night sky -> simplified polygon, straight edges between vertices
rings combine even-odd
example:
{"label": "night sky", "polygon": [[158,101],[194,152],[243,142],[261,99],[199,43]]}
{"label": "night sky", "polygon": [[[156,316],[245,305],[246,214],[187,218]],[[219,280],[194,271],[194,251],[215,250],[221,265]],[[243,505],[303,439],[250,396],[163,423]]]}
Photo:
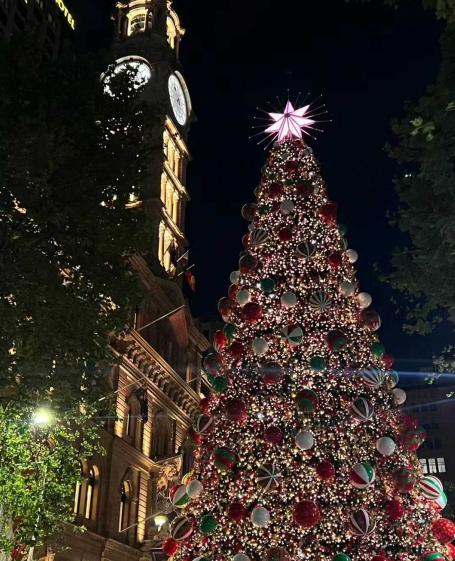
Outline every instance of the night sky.
{"label": "night sky", "polygon": [[[311,92],[310,100],[322,95],[333,123],[324,124],[324,133],[309,141],[321,163],[331,198],[339,204],[340,220],[347,225],[349,246],[359,252],[358,273],[362,290],[373,294],[373,305],[383,319],[380,335],[388,350],[397,357],[400,370],[416,370],[430,366],[432,355],[438,352],[450,336],[450,330],[444,325],[431,337],[409,337],[402,332],[404,302],[400,296],[394,304],[391,290],[379,280],[377,269],[386,270],[393,246],[407,240],[389,224],[387,213],[395,211],[397,203],[393,185],[394,165],[383,151],[384,143],[393,140],[390,125],[391,118],[403,115],[404,100],[416,100],[436,77],[439,61],[438,36],[441,28],[432,13],[423,11],[415,0],[406,8],[395,11],[377,2],[370,4],[346,3],[342,0],[299,1],[295,0],[225,0],[219,3],[203,1],[175,0],[174,5],[187,32],[182,44],[181,59],[197,118],[190,135],[189,144],[193,159],[188,172],[189,190],[192,198],[187,215],[187,230],[198,286],[196,294],[189,297],[194,316],[217,316],[216,305],[229,286],[229,273],[237,267],[242,237],[248,225],[240,216],[241,205],[254,200],[252,192],[259,180],[266,153],[249,138],[258,106],[265,109],[279,97],[284,102],[288,88],[292,100],[301,92]],[[87,43],[97,47],[107,43],[109,0],[100,0],[93,12],[93,2],[80,22],[88,29]]]}

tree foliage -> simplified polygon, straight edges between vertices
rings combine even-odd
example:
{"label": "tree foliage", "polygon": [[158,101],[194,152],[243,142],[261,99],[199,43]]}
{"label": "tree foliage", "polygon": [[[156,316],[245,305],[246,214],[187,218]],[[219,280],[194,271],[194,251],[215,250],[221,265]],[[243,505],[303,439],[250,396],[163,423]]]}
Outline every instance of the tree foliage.
{"label": "tree foliage", "polygon": [[81,477],[80,458],[89,457],[98,450],[96,433],[87,411],[84,415],[79,411],[59,411],[57,421],[48,427],[39,427],[32,423],[33,408],[22,406],[18,407],[16,403],[11,403],[7,406],[0,406],[0,551],[10,552],[14,547],[18,551],[43,543],[46,538],[54,536],[62,529],[64,523],[73,521],[73,499],[76,483]]}
{"label": "tree foliage", "polygon": [[[395,181],[400,205],[394,221],[401,231],[408,235],[409,243],[395,250],[392,257],[392,271],[386,278],[391,285],[405,295],[409,301],[406,331],[427,334],[446,317],[455,325],[455,297],[451,284],[455,276],[455,227],[453,219],[455,212],[455,43],[455,0],[422,0],[422,6],[434,10],[437,17],[446,20],[446,25],[441,36],[441,65],[436,81],[422,98],[406,107],[405,118],[392,122],[395,139],[387,148],[388,153],[397,162],[398,172]],[[386,0],[387,4],[399,7],[406,0]],[[444,356],[444,363],[452,361]]]}
{"label": "tree foliage", "polygon": [[[145,102],[144,87],[132,81],[132,68],[116,74],[110,66],[110,96],[99,78],[108,63],[102,55],[80,57],[68,56],[54,62],[46,60],[30,39],[21,42],[0,45],[0,318],[0,526],[0,552],[14,546],[38,544],[61,531],[62,524],[72,520],[72,498],[80,473],[79,459],[89,457],[96,448],[95,430],[90,420],[100,394],[105,392],[105,366],[113,361],[108,348],[108,334],[124,329],[142,290],[129,265],[129,256],[138,253],[146,254],[149,243],[146,212],[130,202],[141,199],[145,181],[144,169],[152,143],[146,123],[159,123],[162,107]],[[33,411],[44,399],[56,413],[56,421],[47,434],[39,431],[29,423]]]}
{"label": "tree foliage", "polygon": [[117,96],[105,95],[99,76],[106,63],[103,58],[64,59],[56,63],[45,60],[33,46],[21,44],[3,45],[0,51],[0,318],[0,386],[16,386],[16,391],[46,393],[52,386],[54,400],[76,398],[85,387],[85,394],[92,394],[103,379],[104,371],[92,367],[107,358],[107,334],[124,328],[132,308],[140,297],[140,286],[129,267],[128,256],[147,250],[148,242],[145,214],[139,209],[126,208],[128,202],[141,195],[147,151],[145,121],[156,119],[149,107],[128,86],[128,77],[118,76]]}

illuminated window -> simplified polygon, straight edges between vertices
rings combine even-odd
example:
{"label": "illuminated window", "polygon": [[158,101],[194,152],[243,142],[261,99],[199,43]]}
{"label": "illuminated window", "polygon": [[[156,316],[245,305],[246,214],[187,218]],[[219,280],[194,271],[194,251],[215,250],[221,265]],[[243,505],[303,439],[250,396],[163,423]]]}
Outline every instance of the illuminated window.
{"label": "illuminated window", "polygon": [[131,494],[131,485],[129,481],[125,481],[122,485],[120,491],[119,519],[118,527],[118,531],[121,532],[128,527],[129,523],[130,506]]}
{"label": "illuminated window", "polygon": [[79,515],[88,520],[92,520],[96,518],[97,503],[98,499],[99,470],[97,466],[93,464],[89,469],[87,463],[88,462],[81,462],[81,481],[77,482],[74,498],[73,510],[74,514]]}
{"label": "illuminated window", "polygon": [[424,458],[420,459],[420,463],[422,470],[424,474],[445,473],[446,471],[445,459],[442,457],[437,458]]}
{"label": "illuminated window", "polygon": [[139,32],[144,31],[146,28],[146,15],[147,14],[143,13],[137,15],[132,18],[130,25],[130,35]]}
{"label": "illuminated window", "polygon": [[176,27],[174,21],[169,16],[167,19],[167,40],[172,49],[175,49],[177,33]]}
{"label": "illuminated window", "polygon": [[437,465],[438,473],[444,473],[446,472],[445,459],[443,458],[437,458]]}
{"label": "illuminated window", "polygon": [[94,498],[94,492],[95,486],[97,482],[95,470],[93,466],[91,467],[87,480],[87,487],[85,507],[84,517],[87,519],[92,519],[92,515]]}
{"label": "illuminated window", "polygon": [[172,249],[176,244],[174,236],[172,232],[166,225],[162,220],[159,229],[159,237],[158,254],[159,260],[162,265],[167,272],[171,272],[174,270],[174,266],[172,263]]}

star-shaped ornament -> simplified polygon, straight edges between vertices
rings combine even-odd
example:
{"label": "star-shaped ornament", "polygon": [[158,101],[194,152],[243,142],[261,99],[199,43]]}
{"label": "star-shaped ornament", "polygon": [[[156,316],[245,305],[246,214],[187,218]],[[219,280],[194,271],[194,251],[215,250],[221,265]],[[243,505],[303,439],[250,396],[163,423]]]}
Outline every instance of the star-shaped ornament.
{"label": "star-shaped ornament", "polygon": [[298,109],[294,109],[293,104],[289,101],[288,101],[285,108],[284,113],[269,113],[269,116],[274,120],[273,124],[266,129],[265,132],[276,136],[276,140],[280,143],[293,138],[302,139],[306,129],[311,127],[316,121],[313,119],[307,116],[310,106],[310,104]]}

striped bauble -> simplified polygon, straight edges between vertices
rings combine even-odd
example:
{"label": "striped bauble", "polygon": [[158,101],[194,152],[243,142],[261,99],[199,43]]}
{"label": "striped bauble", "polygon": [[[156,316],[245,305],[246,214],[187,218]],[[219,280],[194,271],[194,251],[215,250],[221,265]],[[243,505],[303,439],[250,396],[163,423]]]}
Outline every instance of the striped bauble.
{"label": "striped bauble", "polygon": [[182,484],[173,486],[169,493],[169,497],[171,502],[173,506],[178,508],[182,508],[188,503],[190,499],[187,490],[186,485]]}
{"label": "striped bauble", "polygon": [[298,256],[302,258],[309,258],[314,256],[316,252],[316,248],[314,244],[310,242],[306,241],[305,241],[298,244],[297,249],[296,251]]}
{"label": "striped bauble", "polygon": [[375,520],[366,509],[361,509],[351,513],[349,520],[349,527],[352,534],[359,537],[363,537],[371,535],[375,530],[376,526],[376,522]]}
{"label": "striped bauble", "polygon": [[326,311],[330,308],[332,304],[332,300],[326,293],[322,292],[318,292],[311,295],[309,301],[310,307],[315,310],[320,311]]}
{"label": "striped bauble", "polygon": [[210,416],[205,414],[200,414],[196,419],[193,426],[194,429],[197,434],[204,434],[208,432],[212,427],[213,419],[214,418]]}
{"label": "striped bauble", "polygon": [[441,481],[435,476],[427,475],[419,480],[419,487],[422,493],[425,498],[431,500],[438,500],[443,493],[443,485]]}
{"label": "striped bauble", "polygon": [[351,483],[355,488],[360,489],[365,489],[371,485],[375,480],[375,471],[373,467],[370,463],[365,462],[361,462],[354,465],[350,472],[349,478]]}
{"label": "striped bauble", "polygon": [[282,340],[288,344],[292,347],[299,345],[303,339],[303,329],[299,326],[292,325],[290,326],[286,326],[282,328],[280,333]]}
{"label": "striped bauble", "polygon": [[373,405],[365,398],[361,397],[353,401],[351,405],[352,410],[355,418],[360,421],[366,421],[372,418],[374,411]]}
{"label": "striped bauble", "polygon": [[178,516],[172,521],[171,528],[171,534],[172,538],[180,542],[185,540],[189,538],[193,532],[193,521],[189,518],[185,516]]}
{"label": "striped bauble", "polygon": [[269,237],[267,233],[264,229],[256,229],[252,231],[250,238],[250,242],[253,247],[258,247],[266,243]]}
{"label": "striped bauble", "polygon": [[264,489],[265,492],[275,489],[279,486],[283,478],[283,474],[279,468],[274,464],[266,464],[258,466],[256,473],[257,482],[260,487]]}
{"label": "striped bauble", "polygon": [[384,371],[379,368],[372,366],[364,368],[360,371],[360,375],[365,384],[369,387],[375,388],[379,388],[384,381],[385,377]]}

